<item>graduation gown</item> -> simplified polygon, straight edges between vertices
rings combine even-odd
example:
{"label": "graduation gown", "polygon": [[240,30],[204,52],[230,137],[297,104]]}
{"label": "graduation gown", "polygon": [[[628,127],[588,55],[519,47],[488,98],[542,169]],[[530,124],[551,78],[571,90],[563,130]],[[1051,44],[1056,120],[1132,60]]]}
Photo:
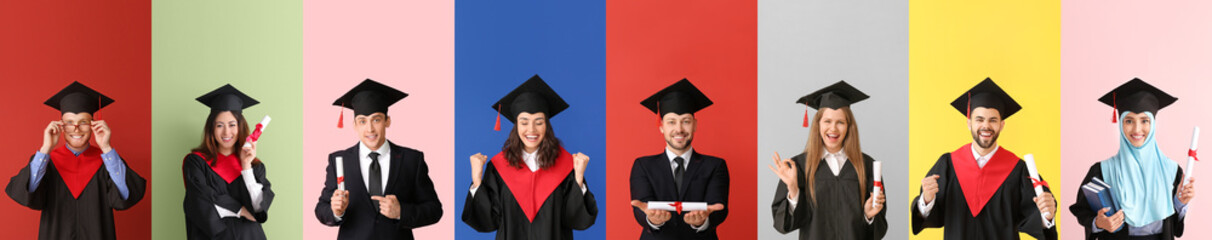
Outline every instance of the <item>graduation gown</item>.
{"label": "graduation gown", "polygon": [[[1097,215],[1097,211],[1093,210],[1089,204],[1083,192],[1079,189],[1076,193],[1077,199],[1075,203],[1069,207],[1070,212],[1077,218],[1079,223],[1084,227],[1086,239],[1130,239],[1127,223],[1119,231],[1112,233],[1104,230],[1098,233],[1092,233],[1094,228],[1094,220]],[[1163,226],[1160,233],[1161,239],[1173,239],[1176,237],[1182,237],[1185,224],[1183,219],[1178,217],[1177,212],[1163,220]],[[1092,181],[1092,178],[1097,177],[1104,180],[1101,168],[1101,162],[1094,164],[1089,170],[1087,174],[1079,186],[1083,186]],[[1171,194],[1172,199],[1176,195],[1183,178],[1183,169],[1179,166],[1174,183],[1174,190]]]}
{"label": "graduation gown", "polygon": [[[30,170],[28,165],[12,178],[6,188],[7,195],[19,204],[41,212],[38,239],[115,239],[116,235],[114,227],[113,210],[124,210],[133,206],[143,198],[146,186],[146,180],[138,175],[134,170],[126,166],[125,179],[129,193],[126,199],[122,198],[117,187],[103,164],[93,170],[79,169],[76,178],[87,178],[87,183],[80,191],[78,196],[74,196],[63,176],[53,160],[48,158],[45,173],[35,190],[29,190]],[[87,161],[102,161],[99,148],[90,147],[79,155]],[[55,150],[73,154],[64,146]],[[56,154],[52,153],[50,158],[56,158]]]}
{"label": "graduation gown", "polygon": [[[429,176],[423,153],[413,149],[396,145],[388,141],[384,147],[391,147],[386,185],[383,194],[396,196],[400,206],[400,219],[391,219],[379,213],[379,201],[372,200],[362,176],[358,145],[332,153],[327,157],[328,164],[325,185],[320,195],[314,211],[317,218],[321,223],[330,226],[340,226],[337,239],[414,239],[412,229],[434,224],[441,218],[443,211],[432,181]],[[349,193],[349,201],[346,211],[340,220],[336,219],[331,208],[331,197],[337,186],[335,163],[335,157],[343,157],[346,189]]]}
{"label": "graduation gown", "polygon": [[[271,189],[271,184],[266,177],[266,169],[264,164],[253,164],[253,174],[255,179],[245,179],[243,175],[237,175],[233,181],[229,183],[211,168],[208,162],[197,154],[190,154],[185,157],[182,167],[183,176],[185,183],[186,193],[183,204],[186,220],[186,231],[188,239],[266,239],[266,235],[262,228],[261,224],[267,221],[268,211],[274,197],[274,193]],[[261,192],[262,199],[258,206],[254,207],[245,181],[255,181],[263,186]],[[243,207],[253,215],[256,221],[250,221],[242,217],[220,217],[215,205],[236,213]]]}
{"label": "graduation gown", "polygon": [[[918,234],[925,228],[935,228],[944,227],[945,239],[1019,239],[1019,232],[1026,233],[1038,239],[1057,239],[1056,227],[1045,229],[1041,214],[1032,199],[1035,195],[1030,177],[1024,162],[1003,147],[998,149],[989,162],[982,168],[978,168],[969,143],[951,153],[943,154],[925,176],[938,175],[939,192],[935,196],[933,206],[928,217],[922,217],[917,204],[921,199],[920,193],[911,204],[911,226],[914,234]],[[1051,192],[1046,186],[1043,191]]]}
{"label": "graduation gown", "polygon": [[562,149],[554,165],[534,172],[524,166],[516,168],[509,165],[502,152],[493,157],[487,165],[480,184],[474,195],[469,192],[466,198],[461,218],[467,225],[480,232],[497,232],[496,239],[506,240],[523,239],[541,240],[548,239],[573,239],[572,230],[585,230],[595,223],[598,212],[595,198],[592,192],[582,190],[575,177],[572,155]]}
{"label": "graduation gown", "polygon": [[707,219],[708,225],[706,230],[699,232],[683,221],[682,215],[674,212],[669,220],[659,228],[652,228],[647,221],[647,216],[642,209],[632,207],[634,217],[643,230],[639,239],[718,239],[716,228],[725,221],[731,206],[728,206],[730,177],[726,163],[723,159],[707,155],[694,151],[683,175],[683,183],[680,193],[675,184],[670,160],[665,153],[641,157],[635,160],[630,177],[630,187],[631,199],[643,201],[666,201],[705,202],[709,205],[718,203],[726,205],[724,210],[712,212]]}
{"label": "graduation gown", "polygon": [[778,184],[772,205],[772,212],[775,230],[785,234],[799,229],[799,239],[881,239],[886,235],[888,224],[886,219],[887,203],[873,219],[871,224],[867,223],[863,204],[867,199],[861,195],[865,192],[869,196],[875,184],[871,167],[874,159],[863,153],[863,162],[865,166],[865,188],[859,188],[858,177],[854,167],[849,161],[845,161],[838,175],[834,176],[832,171],[822,158],[815,174],[815,186],[817,203],[814,207],[807,187],[805,155],[802,153],[792,158],[797,166],[799,191],[796,208],[792,212],[788,198],[787,186],[780,180]]}

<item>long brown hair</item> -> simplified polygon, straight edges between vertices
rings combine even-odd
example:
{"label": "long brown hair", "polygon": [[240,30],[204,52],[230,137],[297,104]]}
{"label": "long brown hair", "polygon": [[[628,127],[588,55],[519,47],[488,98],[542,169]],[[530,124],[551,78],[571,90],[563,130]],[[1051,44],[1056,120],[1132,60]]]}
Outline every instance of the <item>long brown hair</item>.
{"label": "long brown hair", "polygon": [[[865,157],[862,152],[860,146],[858,127],[854,117],[848,106],[837,109],[844,113],[847,124],[847,130],[846,135],[842,142],[842,150],[857,173],[862,200],[863,202],[867,198],[865,180],[866,182],[864,159]],[[825,147],[822,139],[820,135],[819,124],[821,119],[823,115],[823,111],[817,111],[812,121],[819,125],[810,127],[810,133],[808,143],[804,149],[808,187],[812,202],[815,206],[816,201],[815,184],[815,174],[820,164],[820,160],[824,154]]]}
{"label": "long brown hair", "polygon": [[[202,154],[208,159],[216,159],[219,149],[218,141],[214,136],[214,125],[217,117],[220,113],[228,111],[211,111],[203,127],[204,131],[201,144],[190,151],[194,152],[198,152]],[[238,156],[239,152],[249,134],[249,128],[245,119],[240,112],[234,111],[230,111],[237,120],[239,127],[236,142],[233,146],[233,151],[231,154]],[[252,164],[256,165],[262,163],[258,158],[254,158]],[[211,161],[210,164],[212,167],[216,165],[218,161]]]}
{"label": "long brown hair", "polygon": [[[536,161],[541,169],[545,169],[554,165],[556,160],[561,153],[561,143],[559,139],[555,137],[551,122],[549,120],[545,125],[546,131],[540,143],[536,152],[538,155]],[[518,133],[518,128],[515,124],[502,148],[510,167],[520,168],[526,165],[522,157],[525,147]]]}

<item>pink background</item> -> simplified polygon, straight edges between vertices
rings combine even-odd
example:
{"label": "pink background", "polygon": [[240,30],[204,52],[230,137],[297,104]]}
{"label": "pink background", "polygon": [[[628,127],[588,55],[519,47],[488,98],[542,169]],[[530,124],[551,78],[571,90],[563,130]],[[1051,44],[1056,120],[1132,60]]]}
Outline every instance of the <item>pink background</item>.
{"label": "pink background", "polygon": [[454,55],[454,4],[452,0],[426,1],[333,1],[305,0],[304,5],[304,135],[303,212],[303,231],[305,239],[335,239],[338,228],[321,225],[314,215],[314,208],[323,185],[327,154],[353,146],[358,141],[352,126],[353,111],[345,110],[345,128],[336,128],[341,107],[331,105],[334,100],[366,78],[371,78],[410,94],[407,98],[391,107],[392,125],[387,132],[387,139],[398,145],[410,147],[424,152],[435,188],[443,205],[444,213],[439,223],[413,230],[418,239],[452,239],[455,218],[452,188],[454,162],[463,162],[453,157]]}
{"label": "pink background", "polygon": [[[1068,196],[1060,196],[1062,239],[1084,239],[1083,229],[1074,216],[1068,212],[1068,206],[1074,203],[1079,185],[1091,165],[1113,155],[1118,148],[1118,135],[1116,127],[1111,121],[1112,109],[1096,100],[1105,93],[1134,77],[1138,77],[1178,98],[1176,103],[1160,111],[1157,121],[1159,125],[1155,130],[1159,145],[1167,156],[1184,168],[1193,126],[1201,126],[1204,149],[1212,139],[1212,123],[1208,109],[1212,102],[1208,92],[1212,87],[1212,17],[1206,13],[1212,9],[1212,3],[1199,1],[1167,3],[1127,1],[1062,1],[1061,63],[1062,91],[1061,141],[1062,147],[1062,187],[1067,190]],[[1212,231],[1201,229],[1199,224],[1211,221],[1209,208],[1210,200],[1207,184],[1202,184],[1186,218],[1185,239],[1212,239]],[[1208,165],[1196,166],[1194,176],[1209,176]]]}

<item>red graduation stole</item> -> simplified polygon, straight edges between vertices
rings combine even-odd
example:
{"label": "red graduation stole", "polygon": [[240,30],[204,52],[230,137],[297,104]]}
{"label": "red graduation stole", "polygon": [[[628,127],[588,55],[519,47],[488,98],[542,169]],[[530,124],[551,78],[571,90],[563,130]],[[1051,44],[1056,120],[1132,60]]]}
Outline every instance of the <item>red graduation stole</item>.
{"label": "red graduation stole", "polygon": [[503,152],[496,154],[491,160],[499,174],[514,196],[518,204],[532,223],[537,212],[551,193],[558,187],[573,169],[572,156],[561,147],[560,154],[556,159],[554,165],[548,168],[531,172],[529,168],[525,166],[518,168],[510,166]]}
{"label": "red graduation stole", "polygon": [[[201,152],[193,152],[193,154],[206,159],[206,161],[213,171],[223,178],[229,184],[239,176],[242,168],[239,161],[235,155],[227,156],[220,154],[216,154],[216,159],[207,159]],[[219,161],[215,164],[210,164],[214,161]]]}
{"label": "red graduation stole", "polygon": [[78,199],[83,190],[91,180],[103,162],[100,150],[94,147],[89,147],[78,156],[77,156],[65,146],[52,151],[50,157],[63,181],[67,186],[73,197]]}
{"label": "red graduation stole", "polygon": [[1000,146],[983,168],[979,167],[971,151],[971,142],[951,153],[951,162],[954,167],[954,171],[972,215],[976,218],[991,197],[999,188],[1016,165],[1019,159],[1015,154]]}

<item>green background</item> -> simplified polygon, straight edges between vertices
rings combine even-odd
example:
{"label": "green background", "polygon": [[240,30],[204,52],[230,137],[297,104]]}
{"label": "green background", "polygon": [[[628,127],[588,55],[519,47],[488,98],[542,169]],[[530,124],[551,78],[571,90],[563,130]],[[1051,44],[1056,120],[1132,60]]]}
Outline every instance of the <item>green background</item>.
{"label": "green background", "polygon": [[152,7],[152,181],[152,239],[184,239],[186,231],[182,203],[184,196],[181,168],[183,157],[201,142],[202,128],[209,109],[194,99],[228,82],[262,103],[245,110],[244,115],[252,127],[266,114],[274,119],[259,142],[258,156],[266,164],[268,177],[276,196],[269,210],[269,219],[263,226],[270,239],[301,239],[301,210],[302,84],[302,1],[177,1],[153,0]]}

